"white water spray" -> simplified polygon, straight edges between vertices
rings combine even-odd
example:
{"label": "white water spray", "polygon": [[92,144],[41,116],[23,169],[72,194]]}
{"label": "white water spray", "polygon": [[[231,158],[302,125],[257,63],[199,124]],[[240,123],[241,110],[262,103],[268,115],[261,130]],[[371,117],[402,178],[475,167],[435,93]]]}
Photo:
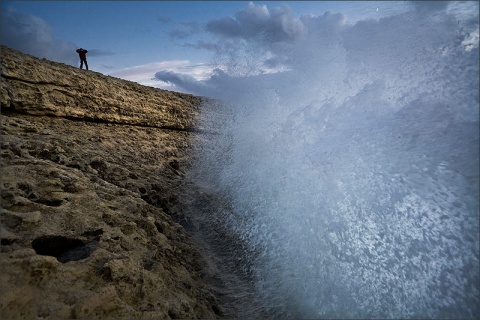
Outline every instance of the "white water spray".
{"label": "white water spray", "polygon": [[205,186],[230,198],[234,210],[223,223],[248,244],[244,257],[253,263],[257,294],[268,314],[285,317],[334,318],[471,318],[479,316],[479,92],[478,37],[471,41],[478,29],[478,19],[460,22],[442,11],[429,15],[419,10],[397,16],[345,25],[339,17],[331,14],[302,21],[307,31],[292,45],[269,47],[272,52],[281,52],[283,62],[290,70],[272,74],[232,77],[220,72],[204,86],[207,95],[215,95],[232,104],[232,114],[212,143],[228,147],[217,153],[203,154],[205,161],[199,165],[199,174]]}

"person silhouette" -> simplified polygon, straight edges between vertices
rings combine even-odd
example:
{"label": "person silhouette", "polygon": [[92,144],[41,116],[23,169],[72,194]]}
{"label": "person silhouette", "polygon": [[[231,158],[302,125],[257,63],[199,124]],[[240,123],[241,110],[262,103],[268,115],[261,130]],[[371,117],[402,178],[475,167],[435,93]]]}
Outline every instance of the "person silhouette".
{"label": "person silhouette", "polygon": [[85,63],[86,70],[88,70],[88,66],[86,58],[86,54],[88,51],[86,49],[80,48],[75,51],[79,54],[81,64],[80,65],[80,69],[83,69],[83,63]]}

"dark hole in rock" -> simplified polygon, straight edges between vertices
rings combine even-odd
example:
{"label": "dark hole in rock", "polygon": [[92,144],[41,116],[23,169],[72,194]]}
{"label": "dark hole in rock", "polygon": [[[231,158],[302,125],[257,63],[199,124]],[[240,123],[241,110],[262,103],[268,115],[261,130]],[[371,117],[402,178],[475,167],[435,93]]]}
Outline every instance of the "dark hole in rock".
{"label": "dark hole in rock", "polygon": [[81,189],[78,185],[74,183],[70,183],[62,187],[63,191],[70,193],[78,193]]}
{"label": "dark hole in rock", "polygon": [[107,168],[107,164],[103,161],[99,160],[95,160],[91,162],[90,165],[92,168],[98,171],[105,171]]}
{"label": "dark hole in rock", "polygon": [[83,168],[78,164],[68,164],[65,166],[72,168],[81,170]]}
{"label": "dark hole in rock", "polygon": [[155,202],[151,199],[149,195],[145,194],[144,193],[141,197],[144,201],[151,205],[156,206],[156,202]]}
{"label": "dark hole in rock", "polygon": [[33,192],[29,194],[28,197],[29,200],[34,200],[38,198],[38,196]]}
{"label": "dark hole in rock", "polygon": [[174,319],[178,318],[176,312],[174,310],[170,309],[169,311],[168,309],[168,314],[170,318]]}
{"label": "dark hole in rock", "polygon": [[56,207],[62,205],[63,201],[64,200],[54,199],[51,200],[47,199],[39,199],[34,202],[42,204],[49,206]]}
{"label": "dark hole in rock", "polygon": [[174,170],[178,170],[179,168],[179,162],[176,160],[172,160],[169,164]]}
{"label": "dark hole in rock", "polygon": [[24,131],[27,133],[37,133],[38,131],[38,129],[34,128],[24,128]]}
{"label": "dark hole in rock", "polygon": [[139,191],[141,194],[145,194],[147,191],[145,188],[141,187],[140,186]]}
{"label": "dark hole in rock", "polygon": [[97,248],[98,244],[94,243],[87,245],[85,245],[83,241],[78,239],[73,239],[62,236],[44,236],[33,240],[32,247],[36,252],[38,254],[52,256],[56,257],[59,262],[64,263],[71,261],[75,261],[87,258]]}
{"label": "dark hole in rock", "polygon": [[0,240],[0,244],[3,246],[10,245],[15,242],[15,239],[11,239],[3,238]]}
{"label": "dark hole in rock", "polygon": [[162,225],[160,223],[156,222],[155,221],[155,225],[158,232],[163,234],[164,233],[164,229]]}
{"label": "dark hole in rock", "polygon": [[160,200],[156,201],[156,206],[160,206],[161,209],[167,214],[171,215],[170,208],[168,201],[164,199],[158,199]]}
{"label": "dark hole in rock", "polygon": [[138,179],[138,176],[133,173],[130,173],[129,176],[129,178],[134,179]]}
{"label": "dark hole in rock", "polygon": [[43,150],[37,155],[41,158],[45,160],[48,160],[54,162],[59,162],[60,158],[54,151],[47,150]]}
{"label": "dark hole in rock", "polygon": [[145,261],[144,264],[144,269],[148,271],[151,271],[153,269],[154,265],[155,264],[153,260],[147,260],[149,261]]}
{"label": "dark hole in rock", "polygon": [[98,248],[98,244],[97,242],[93,242],[83,246],[81,246],[73,249],[62,254],[58,257],[57,258],[59,262],[64,263],[71,261],[75,261],[87,258]]}

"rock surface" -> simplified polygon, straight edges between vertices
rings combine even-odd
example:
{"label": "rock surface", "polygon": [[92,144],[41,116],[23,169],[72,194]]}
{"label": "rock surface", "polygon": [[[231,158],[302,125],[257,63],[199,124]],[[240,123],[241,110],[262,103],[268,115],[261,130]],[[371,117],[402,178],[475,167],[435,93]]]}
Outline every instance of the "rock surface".
{"label": "rock surface", "polygon": [[196,120],[198,116],[199,108],[202,98],[143,86],[136,83],[119,79],[93,72],[89,72],[67,65],[33,57],[28,55],[22,55],[22,59],[17,59],[13,50],[2,46],[2,82],[0,100],[4,111],[14,111],[34,115],[53,116],[81,120],[100,122],[113,123],[181,130],[198,130]]}
{"label": "rock surface", "polygon": [[[185,175],[191,164],[190,151],[197,138],[212,128],[201,127],[197,118],[204,98],[156,89],[23,54],[2,46],[1,51],[1,182],[0,319],[67,318],[102,319],[167,318],[217,318],[227,316],[217,298],[216,290],[207,281],[213,277],[211,264],[192,239],[178,221],[195,212],[195,201],[185,198]],[[190,194],[202,192],[189,186]]]}

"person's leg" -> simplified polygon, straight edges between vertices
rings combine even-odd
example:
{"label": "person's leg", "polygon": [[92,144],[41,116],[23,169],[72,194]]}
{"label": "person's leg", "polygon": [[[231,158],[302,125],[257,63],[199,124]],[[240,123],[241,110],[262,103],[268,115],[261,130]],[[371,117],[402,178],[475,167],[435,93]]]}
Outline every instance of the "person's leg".
{"label": "person's leg", "polygon": [[86,59],[84,60],[85,62],[86,70],[88,70],[88,64]]}
{"label": "person's leg", "polygon": [[80,69],[83,69],[83,59],[81,59]]}

